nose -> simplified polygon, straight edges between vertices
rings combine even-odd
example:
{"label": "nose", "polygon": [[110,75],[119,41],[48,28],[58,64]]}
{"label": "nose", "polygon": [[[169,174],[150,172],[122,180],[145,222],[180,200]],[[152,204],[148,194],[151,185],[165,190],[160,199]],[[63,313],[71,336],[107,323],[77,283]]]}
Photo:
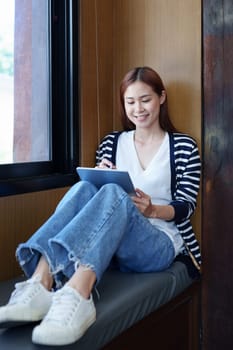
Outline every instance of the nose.
{"label": "nose", "polygon": [[142,112],[143,110],[144,112],[144,107],[141,101],[139,101],[135,103],[135,111],[138,113]]}

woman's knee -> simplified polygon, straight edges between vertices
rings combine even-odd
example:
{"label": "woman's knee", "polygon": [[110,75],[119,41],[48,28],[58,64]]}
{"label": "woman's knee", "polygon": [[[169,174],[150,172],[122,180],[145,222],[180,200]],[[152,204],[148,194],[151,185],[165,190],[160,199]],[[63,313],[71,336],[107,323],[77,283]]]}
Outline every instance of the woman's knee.
{"label": "woman's knee", "polygon": [[95,186],[87,181],[80,181],[76,183],[65,193],[65,194],[59,203],[56,208],[56,211],[60,209],[64,205],[72,200],[73,200],[81,194],[79,193],[85,193],[85,196],[89,196],[87,195],[93,196],[94,193],[95,195],[96,190]]}
{"label": "woman's knee", "polygon": [[111,190],[111,192],[120,193],[125,192],[122,188],[122,187],[117,184],[113,183],[110,183],[103,185],[101,188],[102,191],[106,191],[110,192]]}

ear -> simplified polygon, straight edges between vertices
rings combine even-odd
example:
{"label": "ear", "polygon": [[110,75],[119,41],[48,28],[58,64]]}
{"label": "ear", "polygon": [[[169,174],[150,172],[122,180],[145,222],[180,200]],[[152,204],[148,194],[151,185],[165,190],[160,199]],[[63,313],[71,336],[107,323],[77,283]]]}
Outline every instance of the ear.
{"label": "ear", "polygon": [[160,96],[160,105],[161,105],[165,102],[166,98],[166,91],[164,90],[162,90],[162,92]]}

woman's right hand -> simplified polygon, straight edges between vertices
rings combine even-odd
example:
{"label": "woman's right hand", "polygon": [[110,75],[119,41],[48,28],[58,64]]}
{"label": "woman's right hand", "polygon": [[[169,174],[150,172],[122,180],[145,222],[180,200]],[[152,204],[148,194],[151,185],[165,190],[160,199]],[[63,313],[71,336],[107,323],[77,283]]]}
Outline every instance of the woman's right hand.
{"label": "woman's right hand", "polygon": [[112,162],[105,158],[103,158],[96,168],[100,168],[103,169],[105,168],[110,169],[108,168],[112,169],[116,169],[116,167]]}

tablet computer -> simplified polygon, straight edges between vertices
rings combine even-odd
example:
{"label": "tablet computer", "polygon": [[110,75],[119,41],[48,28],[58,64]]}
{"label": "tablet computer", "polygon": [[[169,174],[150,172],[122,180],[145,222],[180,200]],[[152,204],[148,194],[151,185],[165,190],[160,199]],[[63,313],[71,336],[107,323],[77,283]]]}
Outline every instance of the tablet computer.
{"label": "tablet computer", "polygon": [[126,171],[122,171],[115,169],[107,169],[83,167],[77,167],[76,169],[79,176],[81,180],[84,180],[88,181],[92,183],[98,188],[102,187],[105,184],[111,183],[115,183],[122,187],[127,193],[131,195],[134,194],[135,196],[135,192],[133,184],[128,172]]}

